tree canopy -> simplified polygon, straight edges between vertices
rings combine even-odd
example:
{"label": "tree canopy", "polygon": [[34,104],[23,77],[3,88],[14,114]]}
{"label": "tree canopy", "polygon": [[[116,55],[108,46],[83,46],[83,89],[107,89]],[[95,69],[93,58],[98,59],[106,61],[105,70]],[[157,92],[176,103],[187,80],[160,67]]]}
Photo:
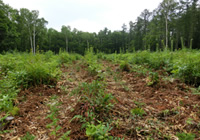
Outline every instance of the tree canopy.
{"label": "tree canopy", "polygon": [[96,33],[83,32],[77,29],[73,29],[69,26],[65,25],[61,26],[61,32],[51,28],[49,29],[45,26],[49,23],[43,18],[39,18],[39,11],[35,10],[30,11],[30,10],[22,7],[19,11],[5,4],[0,0],[0,52],[12,50],[25,51],[31,51],[35,53],[37,49],[45,51],[51,50],[56,53],[61,49],[70,52],[74,52],[84,54],[86,48],[92,46],[95,51],[101,51],[106,53],[110,53],[124,51],[129,51],[149,49],[153,51],[157,49],[179,49],[183,45],[195,49],[200,48],[200,8],[198,0],[179,0],[178,2],[175,0],[163,0],[154,11],[150,11],[147,9],[141,12],[135,21],[130,21],[129,25],[123,24],[121,30],[116,31],[112,31],[105,27],[105,28]]}

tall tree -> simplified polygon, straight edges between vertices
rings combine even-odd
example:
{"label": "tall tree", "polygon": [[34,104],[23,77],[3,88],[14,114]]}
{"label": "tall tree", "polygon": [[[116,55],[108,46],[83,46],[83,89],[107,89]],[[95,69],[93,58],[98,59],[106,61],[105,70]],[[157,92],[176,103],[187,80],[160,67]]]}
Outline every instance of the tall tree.
{"label": "tall tree", "polygon": [[165,34],[166,32],[165,36],[166,38],[166,42],[165,45],[167,50],[168,46],[168,21],[170,20],[170,16],[174,15],[176,11],[175,11],[177,7],[177,2],[174,1],[176,0],[162,0],[164,1],[160,4],[159,8],[161,9],[159,9],[162,15],[164,16],[165,20],[165,31],[166,29]]}
{"label": "tall tree", "polygon": [[28,9],[24,8],[23,8],[21,9],[20,10],[20,15],[22,18],[23,23],[22,23],[26,29],[26,30],[29,34],[30,43],[33,55],[34,53],[35,55],[36,49],[36,37],[45,27],[48,22],[43,18],[40,19],[39,16],[39,11],[34,10],[30,11]]}
{"label": "tall tree", "polygon": [[66,48],[66,52],[70,51],[69,50],[69,38],[71,35],[71,27],[69,26],[62,26],[61,31],[63,34],[65,38]]}

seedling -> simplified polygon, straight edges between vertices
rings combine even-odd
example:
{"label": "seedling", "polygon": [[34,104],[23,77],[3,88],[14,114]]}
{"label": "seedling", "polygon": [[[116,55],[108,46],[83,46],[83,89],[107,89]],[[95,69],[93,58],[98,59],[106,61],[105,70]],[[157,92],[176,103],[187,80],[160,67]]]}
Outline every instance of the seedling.
{"label": "seedling", "polygon": [[27,132],[25,136],[20,139],[23,140],[35,140],[35,136],[31,134],[28,132]]}
{"label": "seedling", "polygon": [[71,132],[72,131],[68,131],[62,135],[58,140],[70,140],[70,137],[68,137]]}
{"label": "seedling", "polygon": [[159,77],[157,72],[151,72],[150,71],[149,76],[147,79],[147,85],[150,86],[157,84],[159,81]]}
{"label": "seedling", "polygon": [[190,125],[193,124],[193,119],[192,118],[188,118],[186,121],[186,123]]}
{"label": "seedling", "polygon": [[127,63],[129,62],[123,61],[120,63],[120,69],[123,71],[130,72],[131,69],[129,64]]}
{"label": "seedling", "polygon": [[136,101],[133,102],[139,107],[141,107],[145,105],[145,103]]}
{"label": "seedling", "polygon": [[131,109],[131,113],[133,116],[137,116],[141,117],[145,114],[147,113],[141,108],[134,108],[136,109]]}
{"label": "seedling", "polygon": [[189,133],[177,133],[176,135],[179,139],[180,140],[194,140],[195,136],[195,134]]}
{"label": "seedling", "polygon": [[113,128],[111,127],[110,127],[108,123],[106,124],[103,123],[99,121],[99,124],[97,125],[92,124],[88,123],[86,129],[86,136],[88,136],[90,140],[91,139],[98,140],[111,139],[112,137],[113,136],[109,136],[109,131]]}

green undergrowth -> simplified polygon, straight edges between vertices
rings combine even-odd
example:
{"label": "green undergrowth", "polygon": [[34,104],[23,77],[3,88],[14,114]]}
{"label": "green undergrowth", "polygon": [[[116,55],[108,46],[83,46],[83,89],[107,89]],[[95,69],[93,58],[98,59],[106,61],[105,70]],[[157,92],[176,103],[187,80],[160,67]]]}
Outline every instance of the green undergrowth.
{"label": "green undergrowth", "polygon": [[61,75],[61,72],[60,67],[65,63],[69,63],[75,60],[77,60],[81,58],[81,56],[76,54],[70,54],[62,52],[61,52],[57,55],[53,54],[53,52],[49,51],[44,53],[39,53],[39,52],[35,55],[27,53],[21,53],[15,52],[11,53],[7,53],[3,55],[0,55],[0,111],[7,111],[12,110],[13,106],[12,102],[16,97],[18,93],[21,89],[25,89],[31,87],[31,86],[35,86],[43,84],[48,85],[56,85],[57,82]]}
{"label": "green undergrowth", "polygon": [[[184,50],[173,51],[175,52],[165,51],[161,52],[159,51],[155,52],[145,51],[139,51],[134,53],[116,54],[109,54],[102,56],[106,59],[113,62],[114,63],[118,63],[119,65],[121,61],[123,61],[127,62],[131,65],[136,65],[156,70],[163,69],[168,72],[168,74],[180,79],[184,81],[185,83],[193,85],[197,87],[200,85],[200,58],[199,60],[200,56],[199,50],[198,50],[182,49]],[[130,71],[134,71],[134,69],[132,70]]]}
{"label": "green undergrowth", "polygon": [[95,55],[93,51],[93,50],[92,46],[90,49],[89,47],[85,53],[85,56],[84,57],[86,62],[88,66],[88,70],[91,75],[96,75],[102,71],[102,65],[100,64],[99,63],[98,55]]}
{"label": "green undergrowth", "polygon": [[105,83],[101,81],[95,80],[91,83],[83,83],[79,85],[76,89],[72,91],[72,95],[75,95],[80,96],[79,104],[80,103],[82,104],[81,111],[76,115],[72,118],[71,123],[74,119],[78,119],[82,124],[82,129],[85,128],[86,130],[86,135],[89,139],[96,140],[101,140],[108,139],[110,140],[118,138],[111,137],[109,132],[112,128],[109,124],[111,120],[110,115],[111,117],[110,112],[114,106],[115,102],[116,102],[115,99],[112,94],[106,93],[105,92],[106,83]]}
{"label": "green undergrowth", "polygon": [[111,95],[113,94],[105,93],[105,89],[106,85],[105,82],[95,80],[91,83],[83,83],[79,85],[76,89],[72,91],[72,95],[79,95],[80,97],[80,101],[78,101],[85,105],[84,106],[82,112],[86,117],[89,116],[90,113],[91,117],[92,118],[87,118],[89,122],[93,121],[94,119],[97,120],[104,120],[109,119],[108,115],[109,111],[113,108],[114,104],[114,97]]}

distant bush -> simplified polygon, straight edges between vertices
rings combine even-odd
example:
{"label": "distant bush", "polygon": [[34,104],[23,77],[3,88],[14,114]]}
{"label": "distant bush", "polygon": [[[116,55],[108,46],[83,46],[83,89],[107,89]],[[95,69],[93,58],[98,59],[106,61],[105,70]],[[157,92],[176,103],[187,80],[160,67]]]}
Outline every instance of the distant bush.
{"label": "distant bush", "polygon": [[102,67],[98,62],[98,60],[97,55],[94,54],[93,49],[92,47],[90,48],[85,52],[85,57],[84,55],[85,60],[88,65],[88,70],[91,75],[96,75],[100,72],[101,72]]}
{"label": "distant bush", "polygon": [[72,61],[81,59],[82,58],[81,55],[77,54],[70,54],[66,52],[61,52],[61,50],[58,56],[58,63],[61,64],[72,62]]}
{"label": "distant bush", "polygon": [[104,57],[108,60],[112,61],[115,63],[119,63],[120,61],[124,61],[133,64],[143,65],[156,70],[161,69],[165,69],[169,74],[173,74],[173,76],[183,80],[186,83],[197,86],[197,88],[200,84],[200,59],[200,55],[199,51],[195,50],[184,49],[184,50],[177,51],[173,52],[167,51],[159,52],[139,51],[134,53],[118,54],[114,54],[104,55]]}
{"label": "distant bush", "polygon": [[125,61],[121,61],[120,65],[120,69],[123,71],[131,72],[130,71],[130,67],[129,63]]}
{"label": "distant bush", "polygon": [[61,71],[59,67],[61,63],[67,63],[71,61],[76,60],[81,58],[81,56],[75,54],[71,55],[67,53],[62,53],[58,55],[54,55],[53,52],[49,51],[47,53],[41,54],[38,53],[35,55],[30,54],[26,53],[5,53],[5,55],[0,55],[0,110],[7,111],[12,110],[13,106],[13,101],[16,97],[18,92],[19,92],[19,89],[27,88],[32,86],[41,85],[39,84],[55,85],[60,77],[61,75]]}

